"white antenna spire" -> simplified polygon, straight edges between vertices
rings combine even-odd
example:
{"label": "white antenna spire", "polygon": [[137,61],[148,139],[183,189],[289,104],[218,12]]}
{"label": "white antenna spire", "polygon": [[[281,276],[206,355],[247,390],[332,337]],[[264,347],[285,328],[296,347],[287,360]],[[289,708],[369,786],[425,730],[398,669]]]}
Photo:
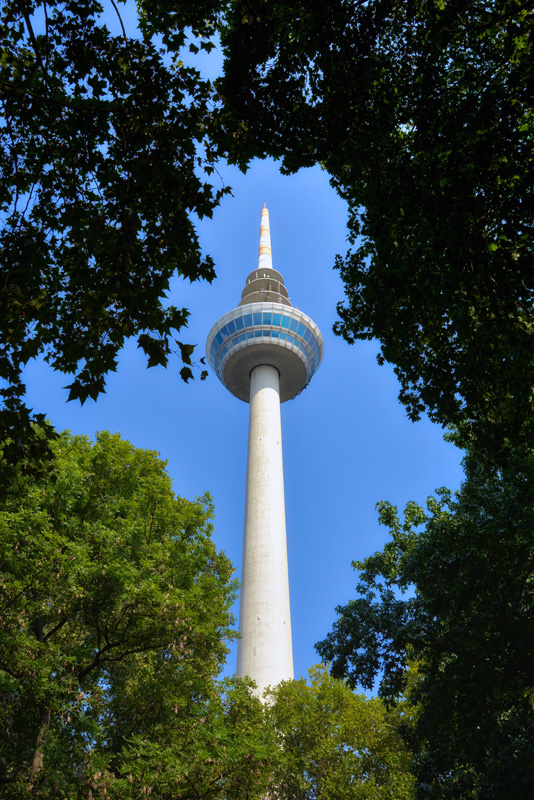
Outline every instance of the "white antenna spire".
{"label": "white antenna spire", "polygon": [[264,203],[264,207],[261,212],[260,242],[259,249],[258,269],[272,269],[272,259],[271,242],[269,218],[269,212]]}

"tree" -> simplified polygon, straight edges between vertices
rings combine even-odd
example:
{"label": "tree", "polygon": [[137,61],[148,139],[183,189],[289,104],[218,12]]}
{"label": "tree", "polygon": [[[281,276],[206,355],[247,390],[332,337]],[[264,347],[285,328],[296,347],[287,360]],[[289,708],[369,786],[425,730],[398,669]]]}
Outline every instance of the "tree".
{"label": "tree", "polygon": [[275,730],[281,752],[281,758],[274,775],[275,796],[283,800],[304,800],[316,798],[323,800],[387,800],[407,800],[413,797],[413,777],[410,772],[411,757],[398,732],[404,714],[397,711],[388,712],[380,698],[369,699],[355,693],[342,681],[330,677],[324,667],[316,666],[309,670],[310,684],[304,679],[283,682],[273,690],[267,701],[267,714]]}
{"label": "tree", "polygon": [[381,522],[389,527],[392,538],[381,551],[355,566],[361,572],[357,598],[338,610],[339,617],[331,633],[316,646],[322,658],[332,661],[332,674],[369,687],[380,678],[380,694],[392,700],[403,691],[410,659],[418,668],[409,695],[418,708],[413,744],[417,751],[416,768],[420,797],[467,798],[530,798],[534,787],[534,636],[531,622],[534,612],[534,517],[534,454],[510,460],[506,468],[498,471],[470,453],[465,460],[466,479],[456,497],[444,489],[427,501],[428,512],[410,502],[402,521],[389,503],[379,504]]}
{"label": "tree", "polygon": [[[181,374],[186,381],[192,377],[192,346],[175,338],[187,324],[188,310],[170,305],[165,297],[172,276],[211,281],[215,275],[212,258],[202,255],[194,225],[195,220],[210,215],[229,187],[210,185],[224,113],[212,84],[179,60],[180,48],[209,50],[220,5],[216,0],[185,2],[142,0],[137,4],[139,30],[114,36],[107,29],[99,0],[5,0],[0,11],[1,104],[0,119],[0,242],[3,276],[3,301],[0,312],[0,398],[0,439],[5,441],[5,473],[12,462],[46,454],[46,439],[36,434],[32,421],[52,435],[42,415],[33,415],[24,403],[23,366],[40,354],[55,369],[75,377],[68,387],[68,399],[95,399],[104,391],[106,374],[117,367],[117,355],[127,338],[134,336],[148,357],[148,366],[165,365],[174,351],[183,359]],[[120,16],[118,6],[112,1],[107,11]]]}
{"label": "tree", "polygon": [[263,731],[261,705],[239,681],[222,685],[216,680],[227,653],[226,643],[235,638],[230,610],[236,589],[231,562],[216,549],[211,538],[211,506],[208,496],[194,503],[175,497],[163,464],[154,452],[136,449],[117,435],[99,434],[93,446],[87,438],[63,433],[54,445],[54,470],[41,479],[19,473],[0,510],[0,790],[4,798],[44,798],[139,797],[150,787],[154,798],[254,797],[268,783],[268,772],[260,766],[268,763],[273,750]]}
{"label": "tree", "polygon": [[516,0],[425,0],[415,3],[408,0],[334,0],[314,6],[301,0],[289,3],[243,1],[235,3],[224,34],[227,58],[223,95],[244,123],[239,145],[252,155],[281,157],[283,172],[320,162],[332,177],[332,184],[348,203],[350,252],[336,263],[345,284],[346,302],[340,304],[336,331],[348,341],[375,338],[381,343],[380,363],[392,362],[401,386],[399,397],[413,421],[424,411],[439,424],[461,426],[464,445],[473,440],[492,457],[503,458],[508,442],[530,446],[534,423],[533,270],[534,204],[530,177],[534,165],[533,106],[532,102],[534,18],[531,4]]}

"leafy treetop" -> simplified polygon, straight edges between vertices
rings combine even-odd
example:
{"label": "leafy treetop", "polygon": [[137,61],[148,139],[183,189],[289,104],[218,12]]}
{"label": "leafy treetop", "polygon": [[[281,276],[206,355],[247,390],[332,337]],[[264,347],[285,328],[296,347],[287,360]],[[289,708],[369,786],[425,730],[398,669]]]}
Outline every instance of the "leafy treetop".
{"label": "leafy treetop", "polygon": [[0,510],[0,782],[2,798],[83,798],[98,796],[137,798],[151,785],[157,798],[210,798],[222,790],[237,798],[239,786],[255,797],[264,792],[270,771],[259,764],[268,764],[275,751],[264,735],[260,702],[249,696],[247,687],[236,681],[221,686],[216,680],[228,651],[227,643],[235,638],[230,610],[236,592],[232,565],[211,540],[211,506],[208,496],[194,503],[175,497],[165,467],[154,452],[136,449],[117,435],[101,433],[93,446],[87,438],[63,433],[54,444],[54,470],[41,479],[19,473]]}
{"label": "leafy treetop", "polygon": [[309,685],[304,678],[283,682],[273,690],[266,706],[267,716],[274,729],[281,752],[279,761],[275,768],[274,782],[277,797],[283,800],[312,800],[319,797],[323,800],[412,800],[414,783],[411,771],[411,757],[399,734],[399,728],[408,721],[407,709],[387,710],[382,700],[355,694],[344,681],[330,677],[325,667],[317,666],[309,670]]}

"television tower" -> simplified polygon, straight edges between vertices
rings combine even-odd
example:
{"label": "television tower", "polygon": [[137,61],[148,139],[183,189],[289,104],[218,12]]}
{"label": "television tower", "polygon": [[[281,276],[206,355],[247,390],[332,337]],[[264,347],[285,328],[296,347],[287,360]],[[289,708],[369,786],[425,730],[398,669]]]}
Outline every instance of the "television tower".
{"label": "television tower", "polygon": [[268,209],[262,209],[258,267],[248,275],[238,306],[219,319],[209,333],[206,346],[208,361],[225,387],[238,398],[250,404],[243,553],[239,624],[241,637],[238,644],[237,673],[240,677],[248,676],[256,682],[260,698],[266,686],[274,686],[283,680],[293,678],[293,666],[286,537],[280,410],[280,404],[295,397],[306,387],[322,361],[324,346],[320,331],[311,319],[292,306],[281,274],[273,269]]}

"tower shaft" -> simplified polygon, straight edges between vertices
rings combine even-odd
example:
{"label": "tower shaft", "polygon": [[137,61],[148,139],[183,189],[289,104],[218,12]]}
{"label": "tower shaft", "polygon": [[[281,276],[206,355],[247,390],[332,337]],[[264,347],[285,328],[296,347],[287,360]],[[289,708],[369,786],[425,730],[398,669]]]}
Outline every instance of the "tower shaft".
{"label": "tower shaft", "polygon": [[254,677],[260,696],[268,685],[276,686],[281,680],[293,678],[293,666],[287,557],[280,409],[279,372],[274,367],[264,364],[253,368],[250,379],[250,406],[241,598],[240,605],[240,640],[238,646],[237,675]]}

